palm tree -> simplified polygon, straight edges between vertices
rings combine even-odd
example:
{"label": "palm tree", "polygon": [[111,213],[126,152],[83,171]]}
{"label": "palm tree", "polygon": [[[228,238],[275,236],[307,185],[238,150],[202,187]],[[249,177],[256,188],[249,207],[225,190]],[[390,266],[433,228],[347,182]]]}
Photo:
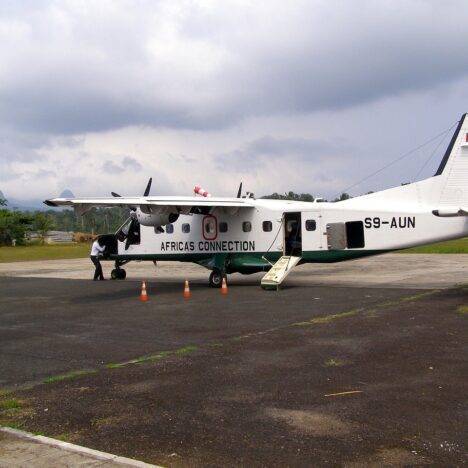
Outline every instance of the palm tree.
{"label": "palm tree", "polygon": [[38,212],[34,215],[33,224],[33,229],[36,230],[40,238],[41,244],[44,244],[45,239],[47,232],[54,228],[54,222],[51,216],[43,213]]}

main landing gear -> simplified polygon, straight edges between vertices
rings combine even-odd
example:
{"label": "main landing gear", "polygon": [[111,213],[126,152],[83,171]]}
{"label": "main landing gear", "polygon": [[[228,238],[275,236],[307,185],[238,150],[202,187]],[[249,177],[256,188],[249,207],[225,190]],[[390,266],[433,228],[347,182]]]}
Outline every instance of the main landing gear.
{"label": "main landing gear", "polygon": [[210,287],[216,288],[220,288],[222,285],[222,281],[224,276],[221,270],[220,270],[216,268],[214,269],[213,269],[209,277],[209,283]]}

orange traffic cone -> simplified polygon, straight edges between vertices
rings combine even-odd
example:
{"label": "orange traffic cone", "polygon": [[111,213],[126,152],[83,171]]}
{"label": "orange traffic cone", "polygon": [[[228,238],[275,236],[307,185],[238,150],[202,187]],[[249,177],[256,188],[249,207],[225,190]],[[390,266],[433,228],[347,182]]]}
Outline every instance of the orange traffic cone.
{"label": "orange traffic cone", "polygon": [[191,292],[189,287],[189,283],[188,280],[185,280],[185,282],[183,294],[184,299],[187,299],[191,297]]}
{"label": "orange traffic cone", "polygon": [[228,290],[226,280],[227,279],[223,276],[221,291],[221,294],[226,295],[228,294]]}
{"label": "orange traffic cone", "polygon": [[148,297],[146,287],[146,283],[144,280],[142,283],[142,287],[140,296],[140,300],[143,302],[147,302],[148,301]]}

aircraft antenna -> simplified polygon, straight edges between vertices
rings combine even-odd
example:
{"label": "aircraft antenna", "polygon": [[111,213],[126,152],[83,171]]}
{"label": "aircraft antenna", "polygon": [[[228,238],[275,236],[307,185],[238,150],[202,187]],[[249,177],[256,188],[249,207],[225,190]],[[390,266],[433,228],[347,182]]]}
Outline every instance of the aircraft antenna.
{"label": "aircraft antenna", "polygon": [[[457,121],[447,129],[426,141],[420,145],[412,149],[405,153],[401,156],[395,159],[381,168],[368,175],[357,182],[347,187],[341,191],[337,196],[338,196],[342,193],[346,193],[351,189],[359,185],[363,182],[369,179],[390,167],[396,163],[409,156],[434,141],[450,132],[460,121]],[[432,158],[433,154],[431,154],[430,158],[425,164],[421,170],[422,170],[429,161]],[[440,146],[441,142],[439,142],[439,145],[437,145],[436,149]]]}

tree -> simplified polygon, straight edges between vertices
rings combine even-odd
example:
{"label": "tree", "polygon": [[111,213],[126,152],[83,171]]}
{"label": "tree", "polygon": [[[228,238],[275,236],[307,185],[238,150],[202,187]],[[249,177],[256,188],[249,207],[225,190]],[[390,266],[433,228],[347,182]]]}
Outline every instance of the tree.
{"label": "tree", "polygon": [[48,231],[54,228],[55,224],[53,219],[50,215],[40,212],[35,212],[33,219],[33,230],[37,231],[39,235],[41,243],[43,244]]}
{"label": "tree", "polygon": [[291,191],[287,192],[289,193],[282,194],[274,193],[270,195],[265,196],[261,197],[264,199],[287,200],[302,201],[309,202],[313,202],[314,200],[314,196],[308,193],[306,193],[298,194]]}
{"label": "tree", "polygon": [[11,211],[4,209],[0,209],[0,245],[12,245],[14,239],[18,245],[24,244],[26,233],[30,231],[32,221],[31,217],[21,212]]}
{"label": "tree", "polygon": [[352,198],[348,193],[342,193],[339,198],[335,198],[333,201],[335,202],[342,201]]}
{"label": "tree", "polygon": [[0,206],[6,206],[7,204],[7,200],[3,198],[0,197]]}

